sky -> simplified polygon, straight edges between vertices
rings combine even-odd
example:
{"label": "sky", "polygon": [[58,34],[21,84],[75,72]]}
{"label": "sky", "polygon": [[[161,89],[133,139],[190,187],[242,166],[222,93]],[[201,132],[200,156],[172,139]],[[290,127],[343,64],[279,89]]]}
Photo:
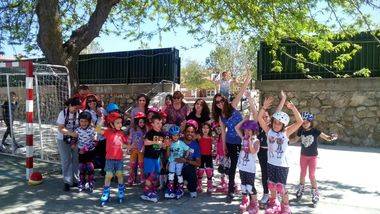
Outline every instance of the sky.
{"label": "sky", "polygon": [[[161,47],[165,48],[170,47],[174,47],[179,49],[181,60],[182,58],[182,65],[191,60],[195,60],[201,63],[204,63],[210,52],[215,48],[215,44],[208,43],[204,43],[201,47],[194,48],[193,46],[198,43],[192,36],[187,34],[186,29],[182,28],[177,28],[176,32],[170,32],[162,33]],[[123,40],[122,37],[101,35],[95,39],[100,45],[104,52],[129,51],[138,49],[140,46],[140,41],[133,41]],[[12,56],[20,53],[24,54],[22,46],[8,46],[10,45],[4,47],[2,51],[4,51],[6,56]],[[149,49],[160,48],[160,42],[158,36],[154,36],[150,41],[143,41],[148,43]],[[364,11],[370,13],[374,21],[378,24],[380,24],[380,19],[377,11],[369,10],[368,8],[364,8]],[[144,27],[148,29],[157,27],[155,23],[145,25]],[[325,16],[319,19],[324,22],[327,17]],[[181,47],[187,47],[185,49]]]}

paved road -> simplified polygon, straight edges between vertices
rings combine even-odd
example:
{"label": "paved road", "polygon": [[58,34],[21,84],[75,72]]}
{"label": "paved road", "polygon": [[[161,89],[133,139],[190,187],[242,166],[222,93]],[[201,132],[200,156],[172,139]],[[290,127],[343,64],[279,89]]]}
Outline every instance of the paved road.
{"label": "paved road", "polygon": [[[187,196],[180,200],[162,200],[155,204],[142,201],[138,198],[142,191],[139,187],[127,188],[125,203],[120,205],[113,200],[108,207],[102,208],[98,206],[102,180],[98,176],[95,190],[93,194],[79,193],[75,190],[68,193],[62,191],[62,183],[55,165],[38,163],[35,166],[45,172],[49,171],[42,185],[33,187],[27,185],[23,178],[24,168],[23,169],[24,160],[16,158],[0,155],[0,201],[1,213],[60,213],[64,212],[69,213],[79,212],[90,213],[96,212],[131,213],[237,213],[239,201],[238,196],[232,204],[225,204],[223,195],[217,194],[210,196],[202,194],[196,199],[192,199]],[[366,148],[355,148],[339,146],[325,146],[320,147],[317,174],[321,196],[321,200],[317,208],[312,208],[308,189],[306,195],[301,202],[291,202],[293,213],[380,213],[380,172],[378,164],[380,163],[380,149]],[[298,183],[299,169],[298,163],[300,147],[291,145],[290,150],[291,166],[288,179],[291,197],[294,198],[294,187]],[[257,188],[260,196],[262,189],[257,179]],[[113,196],[117,192],[115,187],[113,192]]]}

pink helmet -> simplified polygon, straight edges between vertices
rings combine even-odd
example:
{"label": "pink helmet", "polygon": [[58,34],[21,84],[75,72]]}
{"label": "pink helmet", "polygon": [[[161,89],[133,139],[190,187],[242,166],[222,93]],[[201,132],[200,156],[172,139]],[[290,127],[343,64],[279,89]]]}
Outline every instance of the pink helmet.
{"label": "pink helmet", "polygon": [[148,109],[148,113],[151,112],[156,113],[160,113],[160,110],[156,107],[152,107]]}
{"label": "pink helmet", "polygon": [[186,124],[186,125],[193,126],[197,131],[198,129],[198,125],[197,121],[191,119],[187,121]]}

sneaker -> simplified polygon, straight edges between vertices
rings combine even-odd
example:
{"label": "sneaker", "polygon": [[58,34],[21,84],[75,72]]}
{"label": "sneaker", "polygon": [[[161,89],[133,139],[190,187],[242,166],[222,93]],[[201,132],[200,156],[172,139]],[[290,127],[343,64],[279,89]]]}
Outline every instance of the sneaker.
{"label": "sneaker", "polygon": [[192,198],[196,198],[197,196],[197,192],[190,192],[190,197]]}
{"label": "sneaker", "polygon": [[150,192],[146,194],[145,193],[139,197],[141,198],[141,199],[149,201],[156,203],[158,202],[158,198],[156,194],[152,192]]}
{"label": "sneaker", "polygon": [[78,186],[79,193],[80,192],[82,192],[86,187],[85,186],[87,185],[83,185],[81,182]]}
{"label": "sneaker", "polygon": [[64,187],[63,190],[67,192],[70,191],[70,185],[66,183],[64,183]]}
{"label": "sneaker", "polygon": [[269,198],[269,194],[264,194],[260,200],[260,204],[266,204],[268,202]]}
{"label": "sneaker", "polygon": [[6,150],[6,147],[2,144],[0,144],[0,152],[2,152]]}

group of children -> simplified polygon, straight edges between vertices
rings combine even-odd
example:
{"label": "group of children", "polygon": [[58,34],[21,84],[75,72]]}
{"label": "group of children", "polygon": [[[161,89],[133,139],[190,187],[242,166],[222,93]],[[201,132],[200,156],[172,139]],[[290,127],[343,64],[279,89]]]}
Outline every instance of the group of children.
{"label": "group of children", "polygon": [[[200,124],[193,120],[186,121],[186,127],[192,127],[196,132],[193,140],[197,141],[197,147],[189,145],[190,140],[184,136],[184,128],[173,124],[165,124],[166,114],[155,107],[132,113],[131,123],[126,130],[122,128],[124,118],[114,103],[109,104],[105,110],[93,107],[92,101],[98,102],[95,97],[87,98],[88,108],[78,114],[79,126],[74,130],[63,129],[61,133],[77,140],[69,142],[72,148],[77,148],[79,155],[80,181],[78,185],[79,191],[87,189],[92,193],[94,185],[94,152],[99,143],[105,144],[105,178],[103,191],[100,204],[104,206],[110,199],[110,191],[111,179],[116,176],[118,184],[118,193],[117,197],[120,203],[124,201],[125,190],[123,161],[126,156],[123,151],[123,144],[129,154],[129,176],[126,184],[131,186],[137,183],[143,184],[143,192],[142,199],[155,202],[159,201],[158,190],[163,189],[165,199],[180,199],[184,193],[184,179],[182,173],[184,165],[190,157],[200,157],[200,164],[196,172],[198,193],[202,192],[202,180],[205,173],[207,180],[207,194],[215,191],[213,181],[214,167],[213,163],[217,163],[221,181],[216,191],[227,193],[227,183],[225,178],[228,173],[229,161],[225,151],[225,145],[223,141],[220,123],[210,121]],[[300,163],[301,167],[300,184],[296,196],[300,199],[304,189],[306,171],[309,167],[309,175],[312,186],[312,197],[313,203],[317,203],[319,197],[315,177],[318,137],[328,141],[336,140],[336,135],[328,136],[313,127],[314,116],[306,112],[300,114],[297,109],[290,101],[286,105],[292,112],[296,119],[295,123],[289,125],[290,118],[284,111],[278,111],[273,114],[269,124],[264,120],[264,116],[271,106],[273,99],[265,99],[255,121],[248,118],[241,121],[235,128],[237,133],[242,140],[242,145],[238,160],[238,165],[241,183],[242,200],[240,207],[241,213],[258,213],[259,207],[255,186],[256,162],[261,143],[258,137],[260,131],[264,131],[267,138],[268,156],[267,166],[269,197],[266,207],[265,213],[290,213],[288,193],[285,187],[289,168],[288,153],[289,138],[293,133],[297,133],[297,137],[291,142],[301,140],[301,154]],[[196,197],[196,192],[191,192],[191,197]],[[281,206],[277,199],[281,196]]]}

